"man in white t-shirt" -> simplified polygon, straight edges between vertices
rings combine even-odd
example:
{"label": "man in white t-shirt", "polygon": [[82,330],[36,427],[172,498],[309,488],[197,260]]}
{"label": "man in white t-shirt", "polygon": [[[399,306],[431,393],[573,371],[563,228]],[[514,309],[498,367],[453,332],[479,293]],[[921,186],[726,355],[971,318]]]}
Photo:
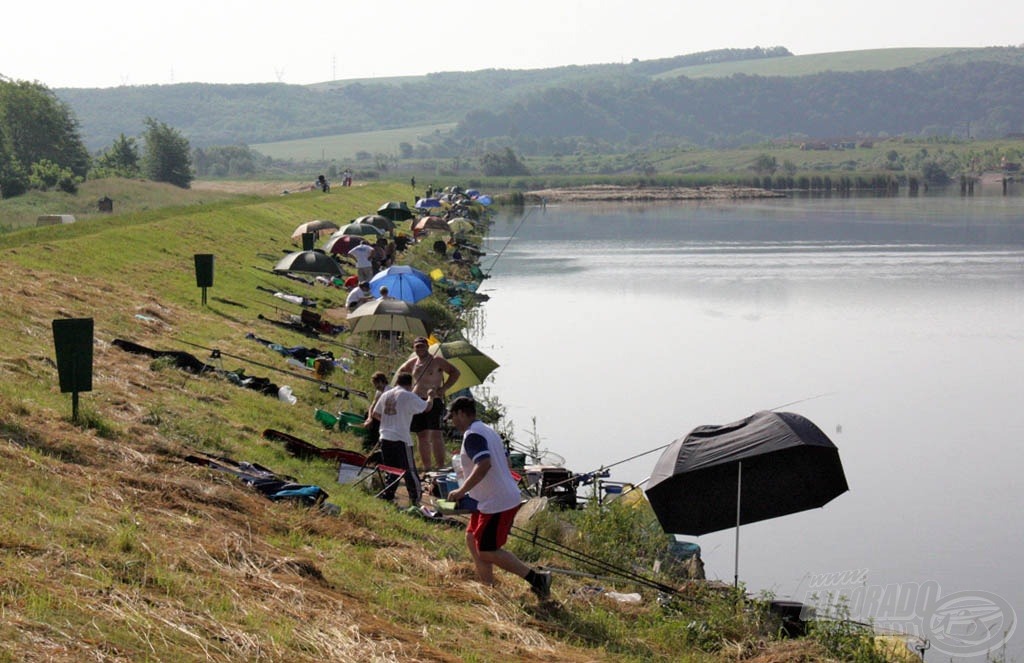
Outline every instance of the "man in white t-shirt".
{"label": "man in white t-shirt", "polygon": [[[422,490],[415,463],[410,427],[412,417],[430,407],[433,395],[433,389],[425,400],[411,391],[413,381],[411,373],[400,373],[396,380],[396,386],[383,393],[375,405],[371,416],[380,421],[380,435],[382,464],[406,470],[404,478],[411,502],[414,506],[419,504]],[[389,481],[379,496],[387,500],[393,499],[397,486],[397,482]]]}
{"label": "man in white t-shirt", "polygon": [[357,276],[360,282],[368,282],[374,276],[371,258],[374,249],[362,239],[360,243],[348,251],[347,255],[355,259],[357,271]]}
{"label": "man in white t-shirt", "polygon": [[473,399],[459,396],[450,404],[449,412],[453,426],[464,434],[460,454],[465,479],[461,487],[448,493],[448,499],[457,502],[467,494],[478,502],[466,531],[467,546],[473,558],[478,578],[484,584],[490,585],[494,583],[493,569],[495,565],[526,580],[535,594],[543,600],[550,596],[551,572],[533,570],[510,551],[502,550],[522,500],[516,480],[512,477],[502,440],[494,430],[476,418],[476,405]]}

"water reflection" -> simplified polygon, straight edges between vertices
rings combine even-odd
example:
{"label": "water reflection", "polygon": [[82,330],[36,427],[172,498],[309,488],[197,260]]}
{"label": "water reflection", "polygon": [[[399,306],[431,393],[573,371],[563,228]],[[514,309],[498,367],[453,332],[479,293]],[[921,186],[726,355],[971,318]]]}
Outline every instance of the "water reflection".
{"label": "water reflection", "polygon": [[[499,220],[490,244],[499,248],[515,233],[483,287],[492,297],[486,306],[486,335],[478,345],[501,364],[492,385],[523,432],[534,416],[544,442],[581,472],[661,446],[701,424],[720,424],[787,403],[831,434],[840,449],[852,491],[823,509],[744,527],[740,575],[751,586],[803,599],[812,574],[866,567],[869,585],[935,581],[946,591],[994,591],[1013,605],[1024,606],[1024,585],[1015,554],[1024,544],[1019,518],[1024,499],[1016,488],[1024,435],[1024,296],[1024,206],[1020,198],[817,199],[597,209],[549,206],[546,213],[532,213],[520,227],[516,218]],[[701,536],[708,572],[726,580],[732,577],[732,534]],[[647,476],[656,454],[614,468],[615,479],[636,481]],[[1024,658],[1019,636],[1014,637],[1011,655]]]}

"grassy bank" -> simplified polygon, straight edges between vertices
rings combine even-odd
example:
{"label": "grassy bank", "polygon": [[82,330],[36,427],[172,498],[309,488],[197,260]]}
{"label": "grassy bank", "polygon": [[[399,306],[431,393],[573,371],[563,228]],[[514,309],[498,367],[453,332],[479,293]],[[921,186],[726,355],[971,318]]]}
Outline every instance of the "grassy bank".
{"label": "grassy bank", "polygon": [[[319,445],[358,448],[360,440],[350,432],[325,431],[313,418],[314,408],[362,412],[367,402],[248,363],[276,364],[281,358],[245,336],[249,332],[288,346],[322,344],[258,319],[299,311],[256,288],[288,290],[326,303],[342,301],[343,293],[289,281],[268,273],[297,224],[315,218],[345,220],[375,209],[383,200],[407,198],[408,186],[379,184],[333,192],[254,198],[227,197],[198,204],[183,202],[67,225],[0,234],[0,281],[5,315],[0,318],[0,561],[0,660],[21,661],[356,661],[593,661],[828,660],[863,646],[860,637],[844,636],[830,653],[818,640],[777,640],[779,624],[756,602],[697,582],[662,605],[652,591],[612,579],[558,577],[553,603],[539,605],[522,582],[506,577],[494,590],[476,584],[460,530],[403,513],[354,487],[336,485],[334,465],[291,457],[280,444],[260,437],[266,427],[286,431]],[[584,552],[646,565],[652,514],[643,505],[541,517],[539,526]],[[231,476],[184,462],[190,453],[216,454],[260,464],[328,490],[334,514],[268,501]],[[70,396],[59,393],[50,324],[56,318],[92,317],[95,323],[93,391],[81,394],[84,425],[70,421]],[[160,350],[184,350],[228,370],[240,368],[294,388],[295,406],[237,387],[216,376],[191,376],[166,363],[125,353],[111,344],[117,337]],[[372,370],[392,370],[401,354],[345,334],[336,341],[360,344],[377,356],[349,355],[354,371],[330,376],[337,386],[367,390]],[[201,307],[191,259],[196,252],[215,254],[215,279],[208,307]],[[531,561],[572,567],[573,563],[517,539],[516,550]],[[620,592],[641,592],[640,604],[624,604],[583,588],[597,583]],[[408,260],[429,267],[432,257],[418,249]],[[220,361],[210,357],[211,347],[226,353]]]}

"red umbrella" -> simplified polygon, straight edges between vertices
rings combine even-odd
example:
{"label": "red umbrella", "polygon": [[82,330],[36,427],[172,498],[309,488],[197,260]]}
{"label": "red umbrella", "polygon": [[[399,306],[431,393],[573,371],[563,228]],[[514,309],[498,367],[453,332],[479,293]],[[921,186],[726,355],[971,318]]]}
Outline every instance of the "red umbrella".
{"label": "red umbrella", "polygon": [[323,250],[328,253],[347,255],[349,250],[358,244],[362,242],[362,237],[355,235],[337,235],[330,238],[324,245]]}

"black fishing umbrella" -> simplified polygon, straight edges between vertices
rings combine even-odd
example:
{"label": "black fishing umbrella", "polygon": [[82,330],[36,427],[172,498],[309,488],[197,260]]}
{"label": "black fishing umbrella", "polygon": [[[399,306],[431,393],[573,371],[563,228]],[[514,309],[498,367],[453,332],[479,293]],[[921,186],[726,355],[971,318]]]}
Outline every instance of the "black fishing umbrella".
{"label": "black fishing umbrella", "polygon": [[379,214],[361,216],[355,219],[353,223],[360,223],[372,225],[382,231],[391,231],[395,229],[395,225],[393,220]]}
{"label": "black fishing umbrella", "polygon": [[272,270],[281,273],[288,272],[299,272],[339,276],[343,275],[341,268],[334,258],[320,251],[300,251],[290,253],[280,260]]}
{"label": "black fishing umbrella", "polygon": [[649,480],[646,494],[664,530],[674,534],[700,535],[733,527],[737,527],[737,568],[739,526],[823,506],[848,489],[837,448],[817,426],[807,419],[794,413],[762,411],[731,424],[699,427],[669,445],[657,462]]}
{"label": "black fishing umbrella", "polygon": [[378,208],[377,213],[395,222],[407,220],[414,216],[413,212],[408,207],[404,201],[390,201],[383,204]]}

